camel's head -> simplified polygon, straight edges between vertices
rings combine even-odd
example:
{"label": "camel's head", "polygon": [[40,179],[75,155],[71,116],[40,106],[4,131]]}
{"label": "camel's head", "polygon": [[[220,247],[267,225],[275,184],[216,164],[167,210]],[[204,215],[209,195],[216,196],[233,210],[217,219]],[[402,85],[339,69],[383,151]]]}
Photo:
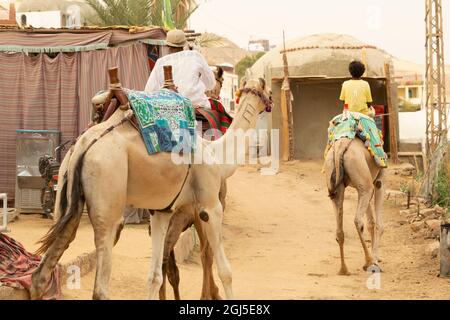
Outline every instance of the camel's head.
{"label": "camel's head", "polygon": [[220,94],[223,84],[224,79],[223,74],[224,76],[224,72],[223,68],[219,67],[218,66],[214,72],[214,73],[216,81],[216,84],[213,90],[207,91],[205,92],[206,96],[210,98],[219,99],[220,101]]}
{"label": "camel's head", "polygon": [[266,83],[264,79],[261,78],[257,79],[252,79],[248,80],[244,79],[241,84],[242,88],[239,90],[238,94],[241,101],[252,98],[252,99],[256,99],[257,103],[256,104],[259,109],[259,113],[266,112],[271,112],[273,105],[273,103],[270,92],[267,92]]}

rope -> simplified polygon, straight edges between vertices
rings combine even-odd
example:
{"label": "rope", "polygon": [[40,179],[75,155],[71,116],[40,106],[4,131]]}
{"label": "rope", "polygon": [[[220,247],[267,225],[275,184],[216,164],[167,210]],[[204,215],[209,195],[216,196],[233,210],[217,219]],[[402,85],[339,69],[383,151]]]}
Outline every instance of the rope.
{"label": "rope", "polygon": [[113,90],[121,90],[122,88],[122,84],[120,83],[111,83],[110,85],[110,89]]}

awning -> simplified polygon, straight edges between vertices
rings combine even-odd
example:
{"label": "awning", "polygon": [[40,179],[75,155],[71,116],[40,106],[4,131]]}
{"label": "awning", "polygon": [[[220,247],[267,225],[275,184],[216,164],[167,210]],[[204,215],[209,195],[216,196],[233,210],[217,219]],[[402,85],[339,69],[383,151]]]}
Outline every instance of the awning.
{"label": "awning", "polygon": [[0,51],[5,52],[23,52],[28,53],[71,52],[86,51],[107,48],[112,36],[112,32],[104,32],[84,34],[63,33],[53,34],[47,34],[23,32],[9,32],[2,32],[0,38]]}
{"label": "awning", "polygon": [[115,29],[100,29],[96,30],[88,29],[86,30],[82,29],[78,30],[58,29],[9,30],[0,32],[0,52],[48,53],[53,52],[75,52],[105,49],[111,46],[116,46],[133,41],[139,41],[147,44],[158,45],[164,45],[166,34],[164,30],[160,28],[155,28],[136,32],[130,32],[129,30]]}

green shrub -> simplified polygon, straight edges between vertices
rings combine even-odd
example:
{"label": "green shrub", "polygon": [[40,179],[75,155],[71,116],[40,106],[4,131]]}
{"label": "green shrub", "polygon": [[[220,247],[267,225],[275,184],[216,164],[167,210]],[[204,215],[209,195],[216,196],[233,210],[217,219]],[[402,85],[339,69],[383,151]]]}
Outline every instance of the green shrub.
{"label": "green shrub", "polygon": [[449,170],[447,165],[443,164],[440,169],[437,176],[435,183],[435,191],[436,197],[435,195],[434,203],[444,208],[450,208],[450,181]]}

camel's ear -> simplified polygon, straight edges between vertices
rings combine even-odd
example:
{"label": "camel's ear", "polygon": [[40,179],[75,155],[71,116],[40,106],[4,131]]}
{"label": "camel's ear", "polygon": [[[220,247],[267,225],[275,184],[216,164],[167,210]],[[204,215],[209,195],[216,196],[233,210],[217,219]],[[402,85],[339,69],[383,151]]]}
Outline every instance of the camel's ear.
{"label": "camel's ear", "polygon": [[241,90],[242,89],[246,87],[247,81],[246,77],[242,77],[240,85]]}
{"label": "camel's ear", "polygon": [[217,70],[217,77],[220,79],[223,77],[224,71],[222,67],[218,67]]}
{"label": "camel's ear", "polygon": [[259,83],[262,90],[265,91],[266,86],[266,82],[263,78],[259,78]]}

